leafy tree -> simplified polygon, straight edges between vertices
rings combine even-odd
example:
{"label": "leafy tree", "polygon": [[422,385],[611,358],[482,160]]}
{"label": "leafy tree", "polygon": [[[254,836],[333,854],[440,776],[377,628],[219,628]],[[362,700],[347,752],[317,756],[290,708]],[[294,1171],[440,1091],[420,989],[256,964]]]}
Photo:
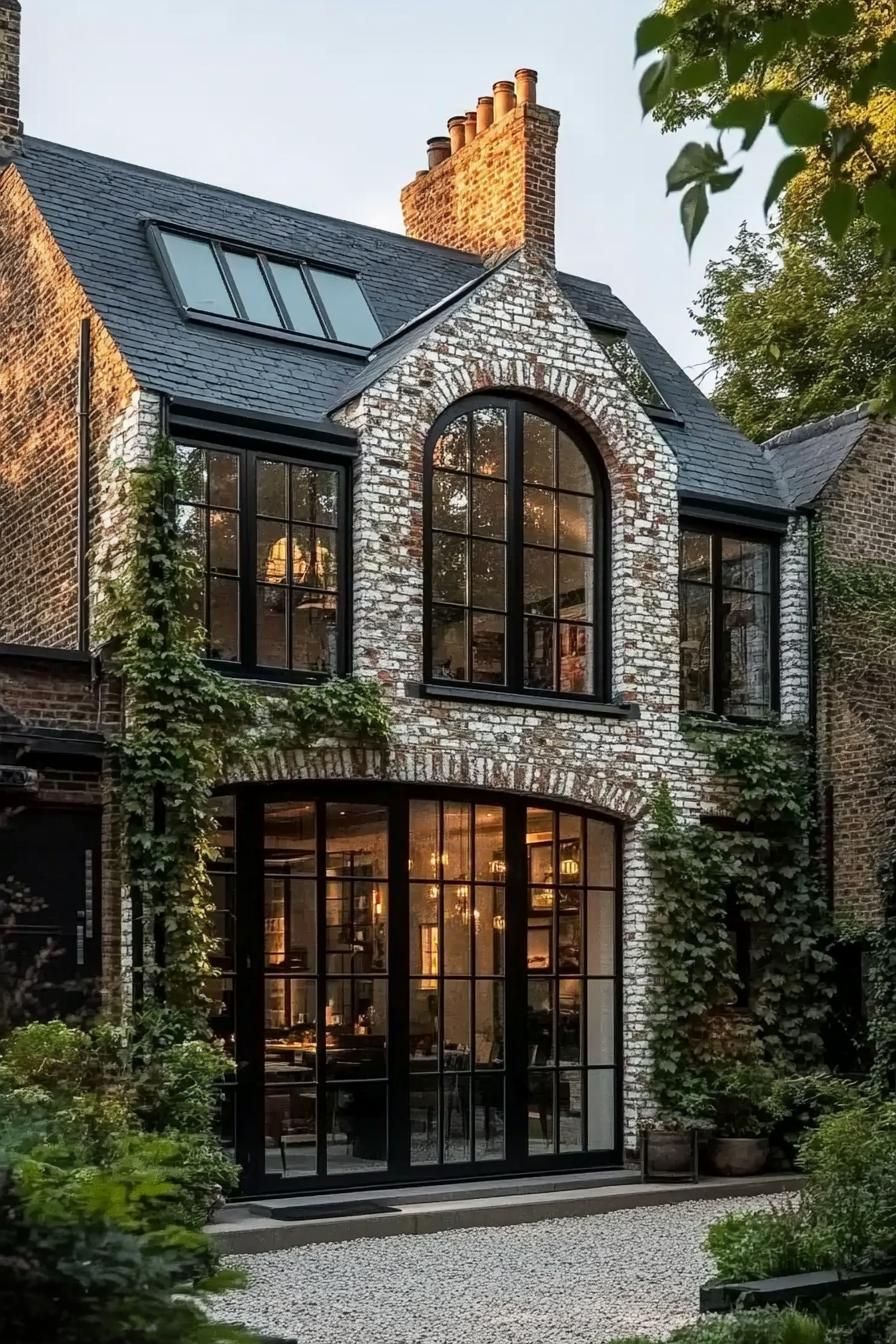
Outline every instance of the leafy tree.
{"label": "leafy tree", "polygon": [[662,8],[642,20],[636,33],[636,58],[663,52],[644,69],[640,79],[641,106],[667,128],[673,129],[696,117],[708,118],[714,131],[712,142],[686,144],[666,176],[669,192],[683,191],[681,214],[686,239],[691,246],[708,214],[708,194],[730,189],[743,169],[730,163],[730,154],[748,151],[766,126],[775,127],[787,151],[774,171],[765,199],[766,214],[790,184],[789,200],[802,211],[804,221],[822,221],[833,240],[842,239],[853,220],[863,214],[886,249],[896,248],[896,13],[891,0],[666,0]]}
{"label": "leafy tree", "polygon": [[847,246],[834,244],[818,221],[797,225],[792,219],[778,224],[767,236],[742,226],[725,259],[711,263],[692,315],[708,346],[710,367],[716,378],[713,398],[719,409],[752,438],[759,441],[796,424],[829,415],[879,396],[890,402],[896,393],[896,268],[881,266],[874,227],[862,219],[851,228]]}

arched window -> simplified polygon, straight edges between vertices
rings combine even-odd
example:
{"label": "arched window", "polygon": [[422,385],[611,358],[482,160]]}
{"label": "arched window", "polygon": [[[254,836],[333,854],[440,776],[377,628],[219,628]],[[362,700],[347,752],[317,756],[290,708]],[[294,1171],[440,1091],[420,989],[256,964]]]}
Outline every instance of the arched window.
{"label": "arched window", "polygon": [[472,397],[452,407],[436,421],[428,441],[425,465],[426,537],[426,620],[425,679],[535,695],[605,697],[607,692],[607,493],[603,465],[585,435],[562,415],[539,403],[511,397]]}

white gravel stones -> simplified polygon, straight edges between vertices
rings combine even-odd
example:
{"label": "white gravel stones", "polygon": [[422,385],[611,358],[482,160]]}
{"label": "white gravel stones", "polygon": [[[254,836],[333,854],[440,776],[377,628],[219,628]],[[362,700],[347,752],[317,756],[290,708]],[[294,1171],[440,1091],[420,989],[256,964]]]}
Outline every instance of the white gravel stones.
{"label": "white gravel stones", "polygon": [[248,1272],[249,1288],[215,1299],[214,1315],[266,1333],[297,1338],[303,1344],[519,1344],[590,1344],[639,1333],[664,1334],[697,1316],[698,1287],[711,1273],[702,1244],[709,1225],[728,1212],[769,1207],[767,1197],[751,1199],[697,1201],[502,1228],[477,1229],[326,1244],[228,1260]]}

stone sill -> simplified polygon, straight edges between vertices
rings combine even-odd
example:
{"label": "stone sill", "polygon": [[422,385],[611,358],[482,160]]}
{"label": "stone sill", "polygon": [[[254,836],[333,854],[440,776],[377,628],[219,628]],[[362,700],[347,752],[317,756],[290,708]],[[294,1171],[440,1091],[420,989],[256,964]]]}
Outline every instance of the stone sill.
{"label": "stone sill", "polygon": [[571,697],[530,694],[465,686],[453,686],[442,683],[405,682],[405,693],[408,698],[446,700],[476,704],[503,706],[559,713],[573,713],[589,716],[633,720],[640,718],[640,707],[635,703],[621,705]]}

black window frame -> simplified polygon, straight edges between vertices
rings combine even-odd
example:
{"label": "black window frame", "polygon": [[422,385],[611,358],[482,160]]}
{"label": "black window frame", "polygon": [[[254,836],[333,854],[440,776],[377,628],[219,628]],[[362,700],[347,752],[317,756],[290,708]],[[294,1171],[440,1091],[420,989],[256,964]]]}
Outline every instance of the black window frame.
{"label": "black window frame", "polygon": [[[383,331],[358,272],[351,268],[266,248],[262,248],[220,235],[211,235],[161,221],[153,221],[147,225],[147,240],[165,281],[184,317],[189,320],[271,338],[366,358],[373,346],[350,343],[338,339],[312,274],[314,270],[326,271],[352,278],[357,284],[382,339]],[[163,234],[173,234],[207,244],[211,249],[236,316],[212,313],[190,306],[165,246]],[[225,252],[235,252],[257,260],[283,326],[275,327],[253,321],[249,318],[226,259]],[[307,289],[312,306],[323,331],[323,336],[302,332],[293,327],[287,308],[270,268],[272,262],[298,268]]]}
{"label": "black window frame", "polygon": [[[210,452],[233,454],[239,460],[238,507],[239,524],[238,541],[239,573],[238,581],[239,645],[240,659],[231,661],[206,656],[208,665],[225,674],[258,680],[308,684],[319,684],[348,674],[352,660],[352,536],[353,474],[350,461],[338,453],[330,454],[316,448],[289,450],[257,446],[238,446],[208,437],[176,432],[172,436],[177,447],[194,448]],[[257,662],[256,596],[257,532],[256,467],[259,460],[336,471],[339,482],[337,537],[337,573],[336,666],[332,673],[277,667]],[[288,596],[292,589],[285,583],[284,592]]]}
{"label": "black window frame", "polygon": [[[452,404],[433,422],[425,442],[423,468],[423,562],[424,602],[423,681],[435,694],[462,691],[465,698],[495,701],[506,696],[520,703],[556,703],[564,708],[608,703],[611,681],[611,618],[610,491],[606,467],[597,448],[581,427],[552,405],[524,395],[497,392],[469,395]],[[504,408],[507,415],[506,445],[507,501],[506,514],[507,588],[505,627],[507,677],[503,684],[439,678],[433,672],[432,648],[433,608],[432,573],[433,451],[444,429],[460,416],[477,409]],[[523,415],[535,414],[563,431],[582,450],[594,484],[593,621],[592,691],[584,692],[528,687],[524,683],[524,642],[525,620],[523,581]]]}
{"label": "black window frame", "polygon": [[[687,710],[681,699],[681,652],[679,639],[679,691],[681,712],[695,718],[724,719],[730,723],[766,724],[780,711],[780,533],[743,524],[711,521],[682,515],[679,526],[678,597],[679,620],[681,611],[681,590],[684,583],[700,586],[699,581],[682,579],[680,542],[687,533],[708,536],[710,543],[710,581],[702,586],[710,589],[710,704],[706,710]],[[760,543],[769,547],[769,702],[767,712],[759,716],[741,715],[724,712],[724,620],[722,570],[722,542],[727,539]]]}

